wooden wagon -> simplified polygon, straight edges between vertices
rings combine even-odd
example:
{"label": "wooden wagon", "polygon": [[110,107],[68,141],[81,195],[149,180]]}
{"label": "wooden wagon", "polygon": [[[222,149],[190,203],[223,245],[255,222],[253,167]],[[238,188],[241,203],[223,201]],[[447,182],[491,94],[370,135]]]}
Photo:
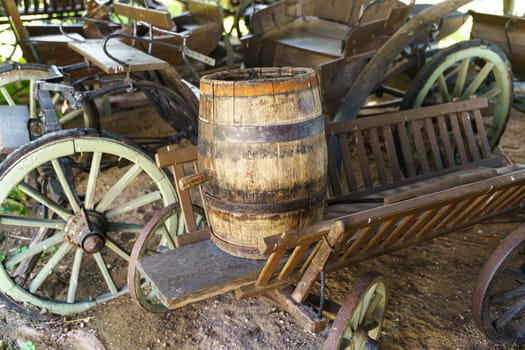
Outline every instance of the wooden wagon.
{"label": "wooden wagon", "polygon": [[[244,251],[226,246],[219,235],[213,208],[222,197],[210,199],[210,193],[220,180],[220,174],[208,170],[186,177],[187,164],[208,164],[203,149],[207,149],[206,142],[199,149],[178,147],[156,154],[159,167],[171,167],[180,202],[160,210],[146,226],[134,246],[128,272],[128,283],[132,297],[146,310],[157,312],[174,309],[233,290],[238,299],[257,296],[286,310],[309,331],[321,331],[330,320],[334,320],[325,348],[352,346],[360,348],[377,348],[388,291],[383,280],[375,274],[368,275],[356,284],[340,309],[324,308],[325,300],[318,295],[311,295],[313,285],[327,272],[428,240],[519,208],[525,188],[525,170],[521,165],[504,166],[501,159],[491,153],[480,110],[487,106],[486,98],[458,102],[328,124],[325,133],[328,149],[328,168],[329,192],[322,221],[285,232],[258,238],[257,246],[262,260],[247,259]],[[168,239],[172,219],[184,217],[187,233]],[[192,201],[188,189],[203,182],[203,198]],[[515,323],[505,319],[499,332],[517,334]],[[159,253],[154,249],[165,238],[166,247],[177,248]],[[239,155],[227,154],[221,157],[226,163]],[[251,73],[251,77],[273,73],[262,70]],[[309,210],[314,210],[316,201],[312,193]],[[238,126],[238,134],[243,135],[245,126]],[[230,137],[225,143],[236,143],[235,137]],[[233,78],[230,74],[223,83],[229,84]],[[204,202],[204,211],[195,206]],[[244,215],[250,215],[252,208],[248,207]],[[259,126],[261,131],[274,125]],[[204,212],[211,226],[205,225]],[[234,218],[229,223],[235,228]],[[186,270],[180,266],[193,266]]]}
{"label": "wooden wagon", "polygon": [[[250,250],[265,256],[266,260],[250,260],[225,254],[208,239],[213,229],[210,218],[200,208],[192,205],[184,188],[171,182],[165,172],[155,165],[145,152],[122,136],[100,130],[100,119],[87,116],[88,128],[59,130],[74,117],[59,118],[53,98],[57,96],[74,106],[82,104],[82,113],[99,107],[90,105],[91,97],[117,87],[111,84],[91,92],[82,92],[50,67],[14,65],[4,68],[5,82],[30,81],[35,90],[36,101],[10,101],[2,116],[28,123],[33,141],[22,144],[0,164],[0,199],[3,205],[0,223],[5,230],[0,241],[0,289],[12,306],[35,315],[76,313],[132,291],[143,307],[163,311],[234,289],[239,297],[261,295],[291,312],[311,329],[320,330],[329,318],[336,318],[328,347],[343,340],[342,334],[350,329],[350,343],[373,344],[379,337],[387,292],[383,280],[373,274],[358,284],[338,314],[322,309],[323,302],[306,312],[303,303],[314,280],[333,269],[429,239],[519,206],[522,193],[522,169],[505,167],[491,152],[505,125],[506,113],[500,119],[480,114],[490,106],[509,110],[505,102],[510,95],[508,64],[489,44],[479,42],[456,45],[459,60],[448,61],[442,53],[432,63],[437,75],[422,72],[424,88],[417,89],[415,107],[433,104],[426,99],[435,96],[436,86],[441,94],[436,106],[341,122],[337,116],[355,116],[351,109],[364,100],[383,77],[388,65],[413,38],[413,29],[427,26],[444,12],[449,12],[466,1],[449,1],[437,6],[435,12],[423,12],[398,28],[378,49],[346,92],[346,97],[335,116],[336,122],[327,125],[329,196],[324,220],[273,236],[257,238]],[[188,130],[185,136],[196,135],[196,100],[172,66],[160,59],[125,48],[129,63],[99,55],[102,47],[72,44],[105,73],[125,73],[127,79],[117,81],[119,92],[140,89],[153,96],[159,107],[182,105],[182,117],[175,119],[176,129]],[[186,275],[156,276],[154,269],[166,259],[184,259],[196,249],[205,251],[230,268],[227,274],[216,274],[217,280],[195,280]],[[189,148],[157,155],[161,166],[173,166],[175,179],[181,178],[182,164],[196,161],[195,149]],[[444,87],[449,80],[461,96],[477,95],[477,87],[488,85],[487,98],[454,102]],[[481,83],[484,77],[476,67],[472,80],[457,79],[470,73],[470,57],[481,57],[481,71],[496,79]],[[296,103],[305,110],[316,105],[314,127],[317,132],[322,125],[321,104]],[[160,83],[134,78],[133,68],[154,76]],[[323,87],[327,80],[308,79],[311,88]],[[286,68],[277,71],[286,78],[294,77],[294,69]],[[356,322],[355,305],[369,310]],[[296,12],[286,23],[302,27]],[[292,128],[300,133],[310,131],[308,123]],[[192,279],[192,283],[179,288],[178,279]],[[322,196],[316,197],[317,212],[322,212]],[[158,209],[162,210],[144,227],[144,222]],[[139,193],[131,200],[125,196],[131,189]],[[163,254],[148,255],[152,252],[178,247]],[[344,56],[334,59],[342,63],[353,58]],[[220,132],[224,139],[232,136],[227,132]],[[141,231],[136,243],[133,248],[133,238]],[[287,9],[288,2],[275,7]],[[128,269],[129,289],[124,274]],[[26,103],[35,108],[24,109]]]}

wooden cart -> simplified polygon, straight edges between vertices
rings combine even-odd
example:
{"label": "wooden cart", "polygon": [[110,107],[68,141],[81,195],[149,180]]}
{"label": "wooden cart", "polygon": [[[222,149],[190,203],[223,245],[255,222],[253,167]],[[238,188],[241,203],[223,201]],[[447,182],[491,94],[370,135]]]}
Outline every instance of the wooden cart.
{"label": "wooden cart", "polygon": [[[311,295],[312,285],[320,279],[323,286],[324,273],[431,239],[520,207],[525,189],[525,170],[521,165],[503,166],[502,160],[491,153],[480,110],[487,107],[487,99],[474,99],[443,105],[356,119],[327,125],[329,195],[323,221],[286,232],[259,238],[258,249],[264,259],[252,260],[226,253],[212,226],[206,226],[205,213],[209,221],[214,200],[210,201],[206,182],[216,180],[208,171],[186,176],[187,164],[197,167],[197,158],[202,158],[202,148],[177,148],[157,153],[158,166],[171,167],[180,202],[162,209],[148,223],[134,245],[128,271],[128,283],[132,297],[146,310],[158,312],[174,309],[233,290],[238,299],[257,296],[288,311],[297,321],[310,331],[322,331],[329,320],[334,320],[325,348],[329,349],[353,346],[360,349],[378,347],[388,291],[381,277],[374,274],[367,275],[356,284],[339,310],[325,307],[324,292],[320,295]],[[179,236],[170,236],[173,219],[183,217],[187,232]],[[204,197],[193,204],[188,189],[203,182]],[[252,77],[273,73],[261,70],[252,73]],[[160,240],[163,247],[177,249],[157,251]],[[195,205],[204,203],[204,212]],[[239,126],[239,135],[243,134],[243,127]],[[226,142],[235,142],[233,137]]]}
{"label": "wooden cart", "polygon": [[[490,154],[495,135],[500,135],[502,123],[495,128],[492,115],[484,122],[480,113],[490,105],[486,99],[449,103],[443,90],[439,106],[333,123],[327,126],[330,196],[325,219],[319,223],[260,240],[260,254],[268,256],[268,260],[256,261],[232,257],[216,248],[207,238],[210,231],[205,213],[190,204],[182,187],[172,184],[164,171],[158,169],[146,153],[124,137],[100,130],[97,118],[93,119],[95,128],[62,130],[64,121],[58,117],[51,95],[63,96],[72,106],[97,94],[104,95],[104,87],[84,94],[71,84],[63,84],[55,69],[48,73],[48,67],[13,65],[3,69],[8,82],[30,81],[36,87],[37,105],[23,101],[13,101],[2,115],[29,125],[33,141],[22,144],[0,164],[0,202],[4,203],[0,223],[5,231],[0,240],[0,290],[13,306],[36,315],[73,313],[82,311],[127,293],[128,288],[123,271],[129,268],[130,290],[145,308],[163,310],[234,289],[238,296],[262,295],[290,311],[313,329],[319,330],[327,321],[305,310],[302,304],[314,280],[328,271],[434,237],[518,206],[521,200],[523,175],[520,169],[501,167],[501,162]],[[382,78],[387,67],[412,38],[411,30],[429,25],[437,16],[466,2],[450,0],[436,7],[436,13],[422,13],[400,27],[381,45],[346,93],[344,109],[356,103],[360,105]],[[372,275],[357,285],[357,290],[341,310],[335,329],[353,328],[350,342],[373,343],[379,334],[386,297],[386,287],[379,277]],[[152,275],[146,262],[180,257],[194,249],[205,249],[232,268],[229,275],[221,276],[211,284],[189,285],[187,290],[175,288],[178,275],[167,281]],[[146,65],[145,75],[153,71],[161,83],[154,86],[132,79],[119,80],[119,91],[129,91],[139,86],[156,97],[159,107],[174,90],[178,93],[166,102],[168,106],[185,100],[196,119],[194,99],[170,65],[149,56],[146,61],[160,64],[163,69]],[[482,42],[474,51],[485,55],[485,71],[494,66],[489,75],[501,78],[488,91],[504,94],[489,94],[490,104],[505,107],[505,103],[492,100],[492,96],[508,96],[508,66],[498,53]],[[445,70],[471,72],[467,64],[473,52],[458,45],[460,61],[438,61],[438,74],[430,78],[419,101],[423,106],[428,93],[444,78],[452,77]],[[194,149],[159,155],[162,166],[174,164],[175,178],[180,178],[181,165],[196,159]],[[103,58],[102,70],[131,73],[133,65]],[[148,257],[150,243],[156,247],[181,248]],[[371,308],[356,324],[353,314],[356,305]],[[156,210],[167,207],[145,227],[144,223]],[[124,195],[131,190],[139,192],[131,201]],[[87,56],[95,63],[99,46]],[[334,332],[332,343],[341,341],[341,333]],[[474,91],[475,85],[452,85]],[[159,70],[169,77],[165,80],[156,75]],[[133,237],[143,231],[134,247]],[[104,184],[102,177],[109,178],[110,187]],[[142,284],[145,276],[152,284]],[[166,281],[168,290],[160,287]],[[27,103],[31,108],[19,108]]]}

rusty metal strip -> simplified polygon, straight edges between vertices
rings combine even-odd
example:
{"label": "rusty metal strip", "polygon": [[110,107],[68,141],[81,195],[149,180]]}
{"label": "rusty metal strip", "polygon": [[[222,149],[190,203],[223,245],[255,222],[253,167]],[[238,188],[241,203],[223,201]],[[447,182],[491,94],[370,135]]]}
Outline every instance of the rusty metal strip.
{"label": "rusty metal strip", "polygon": [[276,125],[239,126],[211,124],[201,119],[199,121],[199,126],[200,138],[211,139],[224,142],[247,142],[254,143],[277,142],[283,142],[299,140],[314,136],[319,134],[324,133],[324,117],[321,115],[316,118],[299,123]]}
{"label": "rusty metal strip", "polygon": [[318,207],[322,207],[324,204],[324,200],[326,196],[326,188],[324,185],[323,188],[309,196],[297,199],[272,203],[242,203],[226,201],[214,197],[207,193],[203,193],[205,201],[210,205],[221,211],[233,213],[241,212],[245,214],[264,214],[279,213],[298,210]]}

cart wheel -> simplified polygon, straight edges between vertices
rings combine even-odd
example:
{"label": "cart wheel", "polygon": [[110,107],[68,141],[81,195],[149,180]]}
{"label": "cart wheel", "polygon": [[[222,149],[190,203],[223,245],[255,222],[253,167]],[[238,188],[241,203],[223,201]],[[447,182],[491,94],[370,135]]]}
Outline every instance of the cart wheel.
{"label": "cart wheel", "polygon": [[[198,107],[194,105],[192,101],[188,101],[180,92],[157,83],[146,80],[123,80],[109,84],[90,92],[86,98],[86,102],[91,101],[89,105],[94,107],[89,109],[89,115],[100,122],[99,127],[104,130],[110,130],[126,136],[147,151],[155,151],[160,147],[167,144],[172,144],[183,138],[196,142],[197,136],[197,115]],[[119,115],[125,118],[129,118],[129,111],[144,106],[152,106],[160,117],[169,125],[158,135],[153,136],[151,131],[144,132],[145,125],[149,125],[152,117],[151,113],[137,113],[138,123],[123,123]],[[179,88],[186,85],[179,83]],[[192,94],[190,90],[186,93]]]}
{"label": "cart wheel", "polygon": [[496,342],[510,344],[521,344],[525,343],[525,252],[525,225],[522,225],[506,237],[498,246],[483,266],[473,293],[473,317],[478,327],[487,337]]}
{"label": "cart wheel", "polygon": [[382,325],[384,317],[387,300],[387,288],[383,278],[377,272],[371,272],[362,278],[353,286],[341,307],[331,328],[330,333],[324,345],[324,350],[343,349],[377,349],[379,345],[378,341],[381,334]]}
{"label": "cart wheel", "polygon": [[[29,117],[33,120],[38,120],[38,115],[40,107],[36,99],[32,97],[34,92],[35,81],[50,77],[50,66],[39,64],[6,64],[0,66],[0,105],[7,105],[11,106],[18,105],[26,105],[29,109]],[[70,123],[80,119],[83,127],[97,127],[97,120],[91,115],[87,113],[94,108],[88,100],[86,108],[74,108],[58,94],[53,94],[53,101],[60,121],[64,128],[70,128],[76,125]],[[42,134],[41,130],[33,130],[33,133]]]}
{"label": "cart wheel", "polygon": [[[176,247],[172,237],[176,235],[182,235],[185,231],[184,222],[181,217],[181,211],[178,203],[173,203],[157,212],[146,225],[134,245],[128,267],[128,286],[133,300],[139,304],[146,311],[159,313],[168,311],[168,308],[162,303],[150,281],[141,273],[138,263],[143,257],[163,253]],[[204,211],[201,207],[193,206],[196,222],[198,228],[203,228],[206,224]],[[175,227],[170,221],[174,220],[177,224]]]}
{"label": "cart wheel", "polygon": [[512,102],[512,80],[510,63],[504,54],[496,45],[480,40],[472,40],[459,43],[440,51],[428,61],[416,75],[401,104],[401,109],[407,109],[449,102],[459,99],[467,99],[473,96],[483,96],[489,98],[489,107],[482,112],[487,130],[490,147],[493,149],[498,145],[500,138],[504,131]]}
{"label": "cart wheel", "polygon": [[108,133],[89,129],[70,129],[48,134],[17,149],[0,164],[0,291],[29,310],[40,313],[69,314],[79,312],[127,293],[126,272],[133,241],[151,216],[159,209],[176,201],[175,191],[168,178],[145,153],[128,141],[117,138]]}

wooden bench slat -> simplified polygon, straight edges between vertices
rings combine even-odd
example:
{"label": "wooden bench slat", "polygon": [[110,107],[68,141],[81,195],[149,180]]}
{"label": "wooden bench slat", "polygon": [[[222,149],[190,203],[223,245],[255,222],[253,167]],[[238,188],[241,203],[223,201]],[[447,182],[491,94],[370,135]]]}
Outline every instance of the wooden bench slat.
{"label": "wooden bench slat", "polygon": [[441,115],[437,117],[440,143],[445,153],[444,158],[444,163],[447,168],[453,167],[455,163],[455,158],[453,149],[451,143],[447,123],[444,116]]}
{"label": "wooden bench slat", "polygon": [[401,180],[402,176],[400,167],[400,163],[398,157],[391,126],[385,126],[382,128],[383,132],[383,136],[385,139],[386,150],[390,168],[391,168],[392,179],[396,182]]}
{"label": "wooden bench slat", "polygon": [[[343,193],[340,179],[339,175],[338,162],[336,158],[336,154],[341,154],[340,149],[337,140],[337,136],[332,136],[327,139],[328,155],[328,175],[331,191],[332,189],[332,195],[337,196]],[[345,164],[345,160],[343,158],[343,164]]]}
{"label": "wooden bench slat", "polygon": [[428,161],[428,155],[426,151],[425,142],[424,137],[422,131],[424,123],[420,120],[414,120],[411,124],[412,139],[413,139],[417,154],[418,158],[419,165],[421,168],[423,174],[427,174],[430,173],[430,167]]}
{"label": "wooden bench slat", "polygon": [[430,147],[434,164],[434,165],[438,171],[444,168],[440,152],[438,141],[435,130],[433,120],[429,118],[425,120],[425,131],[428,138],[428,142],[430,143]]}
{"label": "wooden bench slat", "polygon": [[357,188],[357,180],[355,176],[355,171],[351,155],[349,152],[344,151],[348,146],[348,141],[345,135],[339,135],[339,153],[341,154],[346,180],[347,185],[350,191],[355,191]]}
{"label": "wooden bench slat", "polygon": [[474,132],[472,128],[472,122],[469,113],[465,112],[461,112],[460,114],[463,125],[464,133],[467,140],[467,145],[470,154],[473,161],[478,161],[481,159],[481,155]]}
{"label": "wooden bench slat", "polygon": [[369,136],[370,140],[369,143],[372,148],[374,164],[375,164],[379,182],[383,184],[387,184],[388,182],[386,171],[385,163],[383,157],[383,153],[381,149],[380,140],[379,142],[378,132],[377,128],[370,128],[369,131]]}
{"label": "wooden bench slat", "polygon": [[398,134],[398,138],[401,145],[402,157],[402,164],[409,177],[413,177],[416,176],[415,164],[414,163],[412,151],[411,147],[409,143],[409,139],[408,134],[406,130],[405,123],[396,123],[396,130]]}
{"label": "wooden bench slat", "polygon": [[489,156],[491,152],[490,147],[488,141],[487,133],[485,128],[483,118],[480,110],[474,110],[473,113],[479,140],[481,144],[482,154],[485,158]]}
{"label": "wooden bench slat", "polygon": [[461,131],[458,120],[457,118],[457,113],[453,113],[455,114],[456,118],[450,118],[451,128],[452,126],[452,132],[454,136],[455,140],[454,146],[456,150],[459,155],[460,161],[463,164],[468,163],[468,158],[465,149],[465,142],[463,137]]}
{"label": "wooden bench slat", "polygon": [[[359,130],[354,132],[355,141],[357,149],[358,158],[359,160],[359,164],[362,176],[362,179],[364,183],[365,187],[370,188],[373,186],[372,174],[370,169],[368,156],[366,151],[364,138],[362,132]],[[347,153],[344,150],[343,153]]]}

